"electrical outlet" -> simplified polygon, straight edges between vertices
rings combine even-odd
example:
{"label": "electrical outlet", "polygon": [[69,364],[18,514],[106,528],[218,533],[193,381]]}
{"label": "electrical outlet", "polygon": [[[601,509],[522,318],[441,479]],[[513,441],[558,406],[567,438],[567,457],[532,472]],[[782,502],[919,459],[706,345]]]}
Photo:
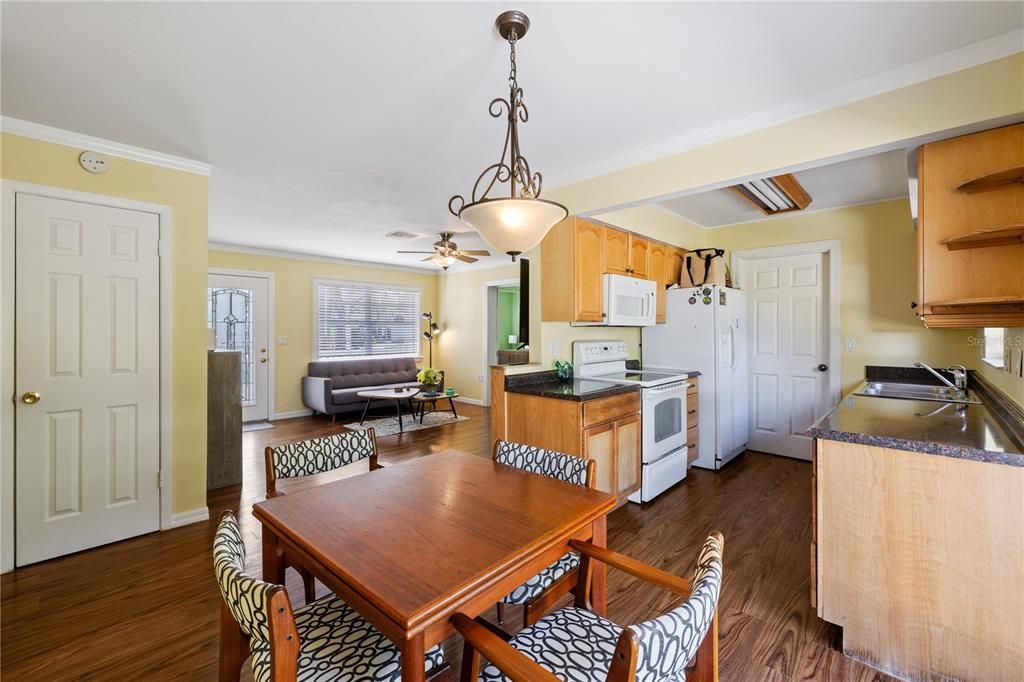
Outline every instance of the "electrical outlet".
{"label": "electrical outlet", "polygon": [[484,374],[479,374],[478,373],[477,378],[478,383],[482,383],[484,380]]}
{"label": "electrical outlet", "polygon": [[560,352],[560,346],[558,341],[553,340],[549,342],[549,356],[553,358],[557,357]]}
{"label": "electrical outlet", "polygon": [[280,336],[278,337],[277,338],[277,345],[287,345],[288,341],[288,337],[286,336]]}
{"label": "electrical outlet", "polygon": [[845,341],[845,348],[847,352],[854,352],[856,349],[856,339],[852,337],[847,337]]}

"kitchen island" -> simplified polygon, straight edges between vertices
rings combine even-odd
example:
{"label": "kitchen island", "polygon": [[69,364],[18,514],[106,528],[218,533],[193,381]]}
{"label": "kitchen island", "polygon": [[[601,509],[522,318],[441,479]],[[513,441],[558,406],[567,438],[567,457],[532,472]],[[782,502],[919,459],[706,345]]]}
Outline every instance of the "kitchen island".
{"label": "kitchen island", "polygon": [[[1024,672],[1024,454],[1020,434],[1024,421],[1014,407],[986,386],[973,383],[972,393],[981,403],[967,405],[855,395],[860,387],[808,431],[816,439],[813,463],[813,520],[811,598],[821,618],[842,627],[842,645],[845,654],[903,679],[1021,679]],[[912,373],[900,380],[923,383],[928,379]]]}

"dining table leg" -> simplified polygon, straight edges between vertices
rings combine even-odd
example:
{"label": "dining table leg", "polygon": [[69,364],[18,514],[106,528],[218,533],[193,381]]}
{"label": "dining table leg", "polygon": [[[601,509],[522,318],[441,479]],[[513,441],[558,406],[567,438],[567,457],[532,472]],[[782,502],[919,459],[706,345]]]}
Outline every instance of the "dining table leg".
{"label": "dining table leg", "polygon": [[426,678],[425,671],[425,653],[424,636],[422,632],[404,641],[401,646],[401,661],[402,671],[401,678],[402,682],[424,682]]}
{"label": "dining table leg", "polygon": [[278,585],[283,585],[285,581],[285,565],[283,551],[279,544],[276,534],[265,525],[262,529],[262,556],[263,580]]}
{"label": "dining table leg", "polygon": [[[607,596],[606,580],[607,574],[607,567],[603,562],[595,561],[591,562],[592,567],[591,590],[591,605],[594,612],[601,616],[606,616]],[[592,543],[597,546],[607,548],[607,517],[602,515],[592,523]]]}

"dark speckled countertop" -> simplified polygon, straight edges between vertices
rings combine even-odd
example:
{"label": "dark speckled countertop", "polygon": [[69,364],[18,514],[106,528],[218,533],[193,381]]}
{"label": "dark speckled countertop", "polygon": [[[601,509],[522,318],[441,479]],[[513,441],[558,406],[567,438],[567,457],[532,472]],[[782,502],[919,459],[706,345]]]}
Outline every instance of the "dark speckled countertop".
{"label": "dark speckled countertop", "polygon": [[632,392],[639,391],[639,387],[634,385],[620,385],[603,382],[577,378],[564,382],[560,381],[554,371],[540,372],[507,376],[505,390],[509,393],[516,393],[563,400],[584,401]]}
{"label": "dark speckled countertop", "polygon": [[[964,405],[929,401],[848,395],[835,408],[808,430],[809,435],[820,439],[833,440],[1007,465],[1024,467],[1024,445],[1016,432],[1021,425],[1010,421],[996,399],[981,386],[974,384],[971,392],[982,401],[982,405]],[[928,379],[916,377],[911,369],[899,377],[885,377],[890,381],[897,380],[909,383],[934,383]],[[868,380],[874,380],[869,367]]]}

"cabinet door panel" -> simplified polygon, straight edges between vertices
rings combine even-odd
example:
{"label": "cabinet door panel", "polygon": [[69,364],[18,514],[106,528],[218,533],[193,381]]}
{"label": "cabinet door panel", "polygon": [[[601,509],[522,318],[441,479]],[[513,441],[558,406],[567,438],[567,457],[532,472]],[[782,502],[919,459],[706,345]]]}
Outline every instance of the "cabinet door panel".
{"label": "cabinet door panel", "polygon": [[603,425],[592,427],[583,431],[584,454],[585,458],[594,460],[596,464],[596,488],[604,492],[613,493],[617,492],[615,464],[616,436],[614,423],[608,423]]}
{"label": "cabinet door panel", "polygon": [[[603,299],[601,261],[603,230],[608,228],[577,218],[575,227],[574,252],[576,277],[574,283],[575,321],[600,322],[603,315]],[[569,263],[564,267],[570,267]]]}
{"label": "cabinet door panel", "polygon": [[649,251],[649,259],[650,273],[649,278],[657,282],[656,295],[656,322],[661,323],[665,322],[666,299],[665,293],[666,255],[667,246],[657,243],[651,243]]}
{"label": "cabinet door panel", "polygon": [[650,242],[646,239],[633,234],[629,234],[628,245],[629,275],[640,278],[648,278],[650,270],[649,263],[649,248]]}
{"label": "cabinet door panel", "polygon": [[670,247],[666,255],[665,264],[665,282],[667,285],[679,283],[683,269],[686,250],[678,247]]}
{"label": "cabinet door panel", "polygon": [[634,415],[615,422],[616,464],[616,470],[617,492],[621,495],[626,495],[637,489],[640,483],[641,449],[641,420],[639,415]]}
{"label": "cabinet door panel", "polygon": [[629,267],[629,236],[626,232],[604,225],[602,238],[601,267],[604,273],[627,275]]}

